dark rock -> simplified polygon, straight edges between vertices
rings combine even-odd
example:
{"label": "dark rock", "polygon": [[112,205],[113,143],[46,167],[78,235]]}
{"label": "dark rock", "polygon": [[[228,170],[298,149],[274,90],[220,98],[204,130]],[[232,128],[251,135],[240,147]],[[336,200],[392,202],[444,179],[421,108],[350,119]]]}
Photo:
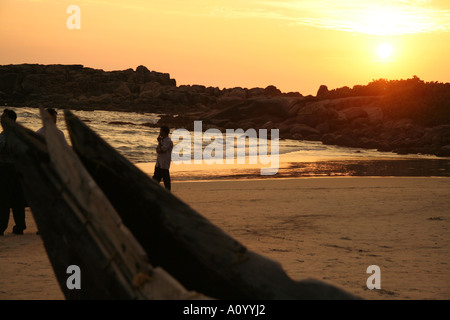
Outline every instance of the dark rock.
{"label": "dark rock", "polygon": [[272,85],[268,86],[264,89],[264,94],[268,96],[278,96],[282,94],[280,90],[274,86]]}
{"label": "dark rock", "polygon": [[321,85],[319,88],[316,96],[318,97],[322,97],[326,96],[329,92],[328,87],[325,85]]}
{"label": "dark rock", "polygon": [[[283,93],[274,86],[248,89],[239,87],[224,89],[199,85],[184,85],[177,87],[175,79],[171,79],[169,74],[152,71],[142,65],[133,70],[105,71],[77,65],[53,65],[23,64],[0,66],[0,105],[69,107],[78,110],[92,110],[97,109],[164,113],[168,115],[182,114],[182,117],[167,117],[162,120],[174,127],[193,128],[193,120],[203,120],[206,126],[232,129],[237,127],[271,129],[276,128],[280,129],[280,138],[320,140],[325,144],[332,144],[353,147],[375,148],[379,150],[406,153],[419,153],[446,155],[450,141],[450,125],[446,119],[448,113],[440,101],[448,101],[449,83],[444,86],[432,84],[431,98],[413,97],[415,88],[393,100],[383,91],[364,91],[362,85],[337,92],[321,85],[316,97],[311,95],[305,97],[297,92]],[[432,91],[438,87],[443,92]],[[354,95],[357,91],[364,94]]]}
{"label": "dark rock", "polygon": [[116,94],[120,96],[127,96],[131,94],[131,91],[127,84],[125,82],[121,82],[118,87],[114,90],[114,94]]}
{"label": "dark rock", "polygon": [[321,139],[323,144],[328,145],[334,145],[336,140],[334,134],[326,133],[328,134],[323,134]]}
{"label": "dark rock", "polygon": [[100,104],[104,105],[106,104],[110,104],[112,101],[112,95],[110,94],[102,94],[104,95],[90,97],[88,100],[89,103]]}
{"label": "dark rock", "polygon": [[439,148],[438,152],[436,154],[437,156],[442,157],[450,157],[450,144],[443,146]]}
{"label": "dark rock", "polygon": [[310,134],[305,136],[304,140],[309,141],[320,141],[321,139],[321,135],[319,134]]}
{"label": "dark rock", "polygon": [[288,97],[292,97],[296,98],[303,97],[303,95],[301,93],[297,92],[289,92],[285,94]]}
{"label": "dark rock", "polygon": [[373,124],[377,124],[382,122],[384,118],[383,112],[381,108],[379,107],[373,107],[369,106],[367,107],[362,107],[362,108],[367,114],[368,120]]}
{"label": "dark rock", "polygon": [[276,129],[275,123],[273,121],[269,121],[265,123],[261,126],[261,129]]}
{"label": "dark rock", "polygon": [[380,142],[378,146],[377,151],[384,152],[389,152],[393,151],[393,149],[390,145],[385,142]]}
{"label": "dark rock", "polygon": [[230,90],[223,96],[232,97],[237,97],[241,99],[246,99],[247,97],[247,93],[245,89],[238,87],[237,87]]}
{"label": "dark rock", "polygon": [[375,149],[379,148],[380,144],[378,141],[368,138],[364,137],[360,137],[358,141],[358,146],[362,148],[371,149]]}
{"label": "dark rock", "polygon": [[316,129],[317,130],[321,132],[322,134],[327,133],[331,132],[330,131],[330,124],[328,122],[324,122],[320,124],[315,127]]}
{"label": "dark rock", "polygon": [[28,74],[30,75],[26,75],[21,84],[22,89],[23,93],[27,94],[28,93],[37,93],[42,92],[41,88],[44,82],[44,76],[43,76],[39,74]]}
{"label": "dark rock", "polygon": [[288,131],[292,134],[300,134],[304,136],[313,135],[321,136],[321,132],[319,130],[315,129],[303,124],[297,124],[293,126],[292,126],[290,130]]}
{"label": "dark rock", "polygon": [[17,80],[18,82],[19,74],[15,73],[7,73],[1,74],[0,72],[0,91],[1,91],[5,94],[11,94],[15,91]]}
{"label": "dark rock", "polygon": [[368,116],[367,112],[363,109],[359,107],[352,107],[350,108],[345,109],[341,111],[340,112],[340,113],[346,121],[351,121],[357,118],[368,117]]}
{"label": "dark rock", "polygon": [[296,117],[302,106],[302,105],[298,103],[295,103],[289,107],[288,115],[286,116],[291,117]]}
{"label": "dark rock", "polygon": [[335,144],[340,146],[351,147],[356,147],[357,145],[357,144],[354,139],[348,136],[342,135],[337,135],[335,138]]}
{"label": "dark rock", "polygon": [[260,97],[264,95],[265,93],[265,89],[263,88],[253,88],[248,91],[248,97],[251,98]]}
{"label": "dark rock", "polygon": [[288,123],[280,123],[278,126],[279,131],[280,135],[285,134],[291,133],[290,132],[290,131],[292,127],[292,125]]}

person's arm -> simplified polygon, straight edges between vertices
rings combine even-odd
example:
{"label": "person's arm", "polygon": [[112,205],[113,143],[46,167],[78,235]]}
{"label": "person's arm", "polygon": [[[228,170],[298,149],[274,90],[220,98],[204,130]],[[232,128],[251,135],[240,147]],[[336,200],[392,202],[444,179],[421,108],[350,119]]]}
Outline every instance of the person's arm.
{"label": "person's arm", "polygon": [[157,137],[158,145],[157,143],[156,151],[158,154],[161,153],[161,144],[162,138],[160,135]]}
{"label": "person's arm", "polygon": [[171,148],[171,140],[169,139],[164,139],[159,142],[158,147],[160,150],[159,154],[160,153],[164,153],[170,150]]}

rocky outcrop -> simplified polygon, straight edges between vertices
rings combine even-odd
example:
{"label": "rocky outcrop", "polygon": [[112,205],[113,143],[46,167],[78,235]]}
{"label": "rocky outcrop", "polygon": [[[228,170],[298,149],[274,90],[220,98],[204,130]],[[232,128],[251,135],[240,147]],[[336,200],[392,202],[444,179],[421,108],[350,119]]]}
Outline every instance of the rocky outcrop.
{"label": "rocky outcrop", "polygon": [[222,89],[197,85],[176,85],[176,81],[168,74],[151,71],[144,66],[138,66],[135,70],[107,71],[89,68],[79,65],[51,65],[23,64],[0,66],[0,104],[7,105],[35,107],[39,106],[89,110],[96,109],[164,113],[157,125],[164,124],[192,129],[194,120],[203,120],[203,129],[213,128],[224,129],[279,129],[281,139],[302,139],[350,147],[375,149],[403,154],[410,153],[434,154],[440,156],[450,156],[450,84],[425,83],[416,77],[402,81],[377,81],[366,86],[346,87],[329,91],[325,85],[320,86],[316,96],[304,96],[297,92],[283,93],[273,85],[263,88],[243,88],[239,87]]}
{"label": "rocky outcrop", "polygon": [[325,85],[321,85],[318,90],[317,95],[318,97],[322,97],[327,95],[329,92],[328,87]]}
{"label": "rocky outcrop", "polygon": [[[0,66],[0,96],[2,104],[31,107],[40,105],[58,107],[62,106],[75,109],[124,109],[128,106],[139,108],[145,108],[146,103],[151,102],[158,106],[166,104],[164,99],[159,99],[161,93],[154,88],[176,88],[176,81],[167,74],[148,70],[145,66],[139,66],[134,70],[130,69],[119,71],[106,71],[84,67],[80,65],[51,65],[23,64],[21,65],[10,65]],[[149,94],[144,91],[152,89],[151,99],[148,99]]]}

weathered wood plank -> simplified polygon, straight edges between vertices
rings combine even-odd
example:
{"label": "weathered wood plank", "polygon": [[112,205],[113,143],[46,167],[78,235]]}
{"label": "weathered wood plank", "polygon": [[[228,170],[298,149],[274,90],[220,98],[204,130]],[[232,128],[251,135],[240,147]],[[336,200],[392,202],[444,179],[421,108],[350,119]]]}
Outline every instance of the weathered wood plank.
{"label": "weathered wood plank", "polygon": [[[145,252],[123,224],[114,209],[82,165],[78,158],[65,141],[56,134],[56,127],[41,109],[46,129],[47,142],[30,130],[12,122],[8,124],[8,141],[15,164],[21,174],[21,179],[27,199],[30,205],[50,260],[61,288],[67,299],[184,299],[189,298],[200,299],[206,297],[188,291],[170,275],[160,268],[152,268]],[[67,275],[66,270],[69,265],[78,265],[82,271],[81,282],[81,290],[69,290],[66,285]]]}
{"label": "weathered wood plank", "polygon": [[[45,142],[33,132],[18,125],[11,124],[8,129],[8,142],[14,162],[18,170],[27,200],[30,206],[54,271],[66,299],[130,299],[131,297],[124,292],[116,278],[107,267],[107,260],[101,253],[100,249],[95,245],[87,232],[83,221],[79,220],[74,214],[72,204],[64,199],[65,187],[50,160]],[[82,290],[69,290],[66,285],[67,275],[66,270],[69,265],[78,265],[82,271],[81,284]]]}

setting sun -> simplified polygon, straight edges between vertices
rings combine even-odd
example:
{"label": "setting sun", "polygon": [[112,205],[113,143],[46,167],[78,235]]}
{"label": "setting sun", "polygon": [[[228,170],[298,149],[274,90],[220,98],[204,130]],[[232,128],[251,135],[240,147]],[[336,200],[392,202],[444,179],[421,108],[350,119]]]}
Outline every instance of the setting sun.
{"label": "setting sun", "polygon": [[387,58],[391,57],[392,53],[393,53],[393,49],[391,45],[387,43],[383,43],[378,46],[377,51],[378,56],[383,59],[387,59]]}

